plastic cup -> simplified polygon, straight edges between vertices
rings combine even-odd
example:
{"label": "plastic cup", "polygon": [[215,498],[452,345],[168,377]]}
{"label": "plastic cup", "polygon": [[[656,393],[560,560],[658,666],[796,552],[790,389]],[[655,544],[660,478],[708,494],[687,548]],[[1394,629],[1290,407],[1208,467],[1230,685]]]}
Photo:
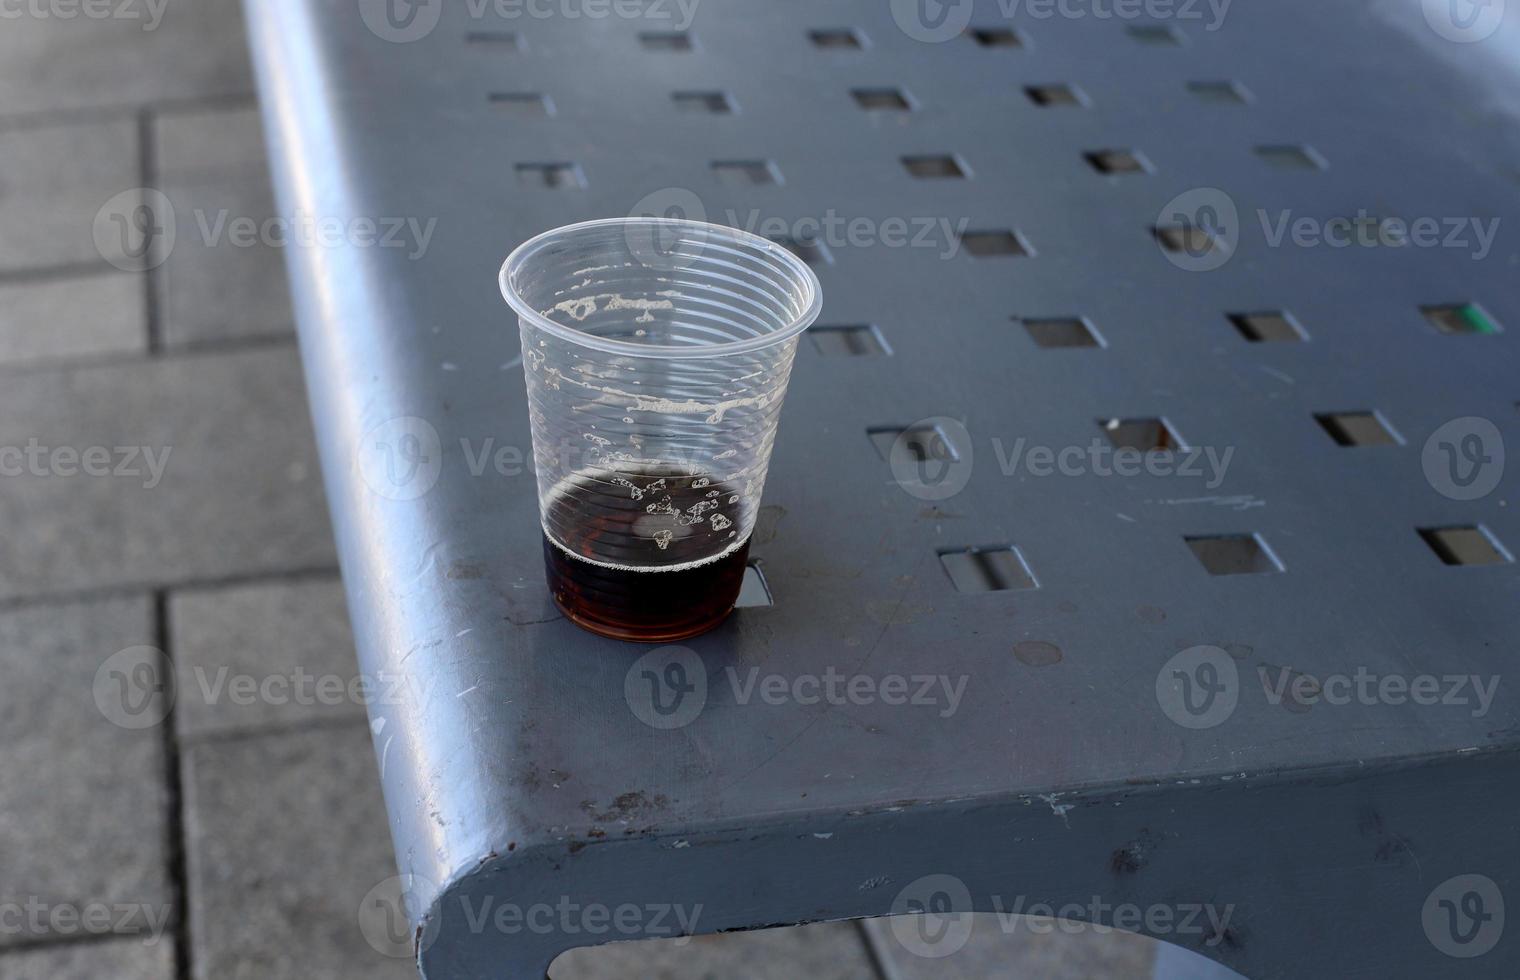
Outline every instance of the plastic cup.
{"label": "plastic cup", "polygon": [[739,230],[702,222],[636,217],[585,222],[545,232],[512,251],[500,273],[501,290],[519,318],[548,581],[556,602],[571,620],[596,633],[622,639],[663,642],[703,633],[726,618],[738,596],[798,337],[820,312],[822,288],[805,262],[780,245]]}

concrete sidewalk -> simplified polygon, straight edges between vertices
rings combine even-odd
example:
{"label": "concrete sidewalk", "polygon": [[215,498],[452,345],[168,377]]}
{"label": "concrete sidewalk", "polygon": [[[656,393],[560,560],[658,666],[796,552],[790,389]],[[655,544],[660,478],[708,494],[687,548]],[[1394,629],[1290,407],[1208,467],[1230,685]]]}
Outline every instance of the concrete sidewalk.
{"label": "concrete sidewalk", "polygon": [[[412,963],[388,956],[374,895],[395,869],[322,494],[278,248],[237,233],[273,215],[237,0],[138,0],[103,18],[51,16],[47,5],[0,23],[0,461],[0,734],[6,747],[0,809],[0,980],[410,978]],[[912,957],[884,923],[840,924],[573,952],[554,967],[558,980],[640,977],[843,978],[1149,978],[1153,944],[1129,935],[1003,928],[986,918],[963,950],[941,961]],[[139,213],[112,200],[146,186],[163,192],[177,217],[163,263],[135,263],[110,243]]]}

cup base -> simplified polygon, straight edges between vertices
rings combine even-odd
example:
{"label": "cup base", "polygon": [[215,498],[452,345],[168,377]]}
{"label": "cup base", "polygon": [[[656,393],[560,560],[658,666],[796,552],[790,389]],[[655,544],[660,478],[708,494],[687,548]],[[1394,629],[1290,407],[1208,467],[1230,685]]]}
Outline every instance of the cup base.
{"label": "cup base", "polygon": [[668,642],[699,635],[719,625],[732,611],[740,593],[747,564],[749,541],[717,560],[678,570],[643,570],[614,568],[578,559],[544,536],[546,579],[555,602],[568,619],[591,632],[614,639],[653,643]]}
{"label": "cup base", "polygon": [[569,621],[581,628],[600,636],[621,641],[653,644],[675,642],[703,634],[721,625],[733,611],[733,605],[715,617],[701,624],[673,627],[667,632],[657,632],[644,628],[632,630],[622,625],[589,618],[563,603],[556,594],[555,599],[556,605]]}

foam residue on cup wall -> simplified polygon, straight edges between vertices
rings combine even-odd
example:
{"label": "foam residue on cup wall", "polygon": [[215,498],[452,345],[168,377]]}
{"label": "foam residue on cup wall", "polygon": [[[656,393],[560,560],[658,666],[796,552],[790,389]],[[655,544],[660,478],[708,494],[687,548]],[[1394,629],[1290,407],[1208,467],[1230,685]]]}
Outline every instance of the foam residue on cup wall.
{"label": "foam residue on cup wall", "polygon": [[[655,319],[652,310],[675,310],[674,298],[681,297],[680,291],[666,290],[656,294],[661,299],[652,299],[641,297],[628,297],[615,293],[600,294],[563,301],[543,312],[546,317],[553,319],[554,312],[563,312],[576,321],[583,321],[600,311],[616,311],[639,310],[644,312],[633,320],[638,323],[652,323]],[[634,337],[643,336],[642,332],[633,330]],[[589,285],[591,280],[587,279],[584,283]]]}

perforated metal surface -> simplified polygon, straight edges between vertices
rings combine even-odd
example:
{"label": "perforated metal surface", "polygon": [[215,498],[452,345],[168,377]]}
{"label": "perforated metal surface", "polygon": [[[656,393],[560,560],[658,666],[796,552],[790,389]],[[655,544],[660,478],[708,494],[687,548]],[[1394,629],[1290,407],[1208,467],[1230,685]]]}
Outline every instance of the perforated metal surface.
{"label": "perforated metal surface", "polygon": [[[1517,432],[1517,207],[1513,23],[1478,44],[1449,41],[1419,3],[1244,2],[1138,34],[1123,17],[1014,14],[978,3],[966,34],[941,42],[901,4],[702,1],[688,32],[658,18],[478,17],[462,2],[384,39],[349,2],[249,5],[284,206],[324,216],[437,220],[426,249],[341,247],[292,253],[302,343],[361,655],[368,670],[426,678],[425,695],[372,710],[401,868],[419,876],[412,913],[442,925],[421,958],[430,977],[537,968],[586,935],[506,936],[467,928],[453,899],[566,894],[707,902],[701,931],[883,912],[921,874],[956,874],[980,909],[1009,894],[1233,904],[1236,932],[1202,950],[1252,976],[1344,976],[1511,976],[1520,957],[1513,937],[1476,960],[1447,957],[1419,923],[1432,888],[1471,872],[1513,889],[1514,750],[1520,710],[1504,683],[1520,621],[1513,474],[1481,493]],[[494,290],[499,259],[530,234],[575,220],[673,208],[780,237],[821,237],[825,313],[798,357],[754,547],[774,599],[647,668],[678,662],[707,681],[702,709],[677,728],[642,722],[634,648],[589,636],[556,617],[543,584],[533,480],[491,454],[529,445],[514,320]],[[1491,705],[1271,700],[1271,684],[1363,674],[1377,678],[1468,675],[1501,681]],[[833,672],[874,682],[877,696],[830,704],[743,694],[751,677],[806,678]],[[1438,242],[1344,247],[1314,240],[1329,220],[1436,219]],[[1167,442],[1197,451],[1197,475],[1114,475],[1108,449]],[[1486,567],[1452,566],[1422,531],[1481,526],[1495,546]],[[884,704],[881,680],[926,675],[966,684],[958,702]],[[1174,671],[1227,685],[1221,701],[1178,701]],[[1160,845],[1133,874],[1109,860],[1144,832]],[[911,439],[894,478],[892,431],[930,428],[940,441]],[[375,453],[422,465],[398,484]],[[1316,418],[1374,414],[1374,427]],[[913,483],[916,454],[936,486]]]}

